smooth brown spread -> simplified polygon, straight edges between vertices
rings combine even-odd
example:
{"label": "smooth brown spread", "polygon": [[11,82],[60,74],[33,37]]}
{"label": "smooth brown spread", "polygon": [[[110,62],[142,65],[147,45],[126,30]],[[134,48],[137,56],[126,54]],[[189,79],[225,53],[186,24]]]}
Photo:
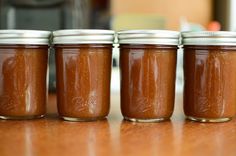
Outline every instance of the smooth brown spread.
{"label": "smooth brown spread", "polygon": [[224,46],[184,46],[184,78],[185,82],[184,89],[184,111],[186,115],[190,117],[207,118],[222,118],[231,117],[235,116],[236,110],[236,47]]}
{"label": "smooth brown spread", "polygon": [[13,117],[23,117],[38,116],[46,114],[47,86],[47,72],[48,50],[48,46],[26,46],[22,45],[16,46],[11,45],[5,46],[1,45],[0,48],[0,116]]}
{"label": "smooth brown spread", "polygon": [[128,45],[124,44],[120,46],[120,59],[121,81],[121,107],[122,113],[124,117],[139,119],[146,119],[169,118],[172,114],[174,106],[175,92],[175,80],[176,66],[177,50],[177,46],[138,45]]}
{"label": "smooth brown spread", "polygon": [[112,49],[112,45],[101,45],[99,44],[95,45],[90,44],[86,45],[55,45],[56,55],[56,60],[57,82],[57,89],[58,109],[60,117],[67,117],[78,118],[82,120],[87,120],[99,118],[102,118],[108,115],[109,111],[110,103],[110,87],[111,69]]}

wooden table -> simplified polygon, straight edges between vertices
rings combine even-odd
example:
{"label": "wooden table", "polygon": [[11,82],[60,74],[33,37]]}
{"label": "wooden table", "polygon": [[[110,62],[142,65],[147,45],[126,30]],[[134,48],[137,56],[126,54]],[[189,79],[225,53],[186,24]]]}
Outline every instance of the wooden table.
{"label": "wooden table", "polygon": [[198,123],[185,120],[182,111],[182,95],[177,93],[176,98],[175,112],[171,120],[159,123],[135,123],[123,121],[119,108],[119,95],[112,95],[112,106],[110,115],[107,120],[92,122],[68,122],[58,119],[56,112],[56,100],[55,95],[49,95],[48,114],[45,119],[22,121],[0,121],[0,156],[42,156],[61,155],[70,156],[75,155],[82,156],[86,155],[91,156],[107,156],[132,155],[137,156],[141,155],[146,156],[174,155],[179,156],[192,155],[203,156],[201,155],[228,156],[236,156],[236,120],[224,123]]}

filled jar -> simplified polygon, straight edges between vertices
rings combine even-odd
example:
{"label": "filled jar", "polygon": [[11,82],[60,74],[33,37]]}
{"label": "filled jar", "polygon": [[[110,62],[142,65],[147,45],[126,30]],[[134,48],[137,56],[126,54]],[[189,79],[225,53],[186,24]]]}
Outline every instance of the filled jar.
{"label": "filled jar", "polygon": [[108,116],[110,104],[110,85],[111,73],[112,51],[112,46],[114,38],[114,32],[110,30],[85,30],[76,29],[72,30],[58,30],[53,33],[55,39],[53,39],[56,57],[56,69],[57,91],[57,102],[59,115],[62,119],[72,121],[89,121],[102,119]]}
{"label": "filled jar", "polygon": [[39,118],[44,116],[46,112],[47,92],[47,80],[48,58],[48,48],[50,32],[46,31],[22,30],[0,30],[0,119],[26,119]]}
{"label": "filled jar", "polygon": [[206,31],[202,31],[200,32],[186,32],[182,34],[183,39],[184,51],[184,111],[187,118],[191,120],[202,122],[222,122],[227,121],[234,117],[236,112],[236,43],[236,32],[226,32],[220,31],[216,32]]}
{"label": "filled jar", "polygon": [[175,81],[176,71],[177,51],[179,40],[179,32],[160,30],[129,30],[118,32],[118,38],[120,46],[120,61],[121,83],[121,109],[124,119],[131,121],[146,122],[156,122],[166,120],[170,118],[173,112],[175,95]]}

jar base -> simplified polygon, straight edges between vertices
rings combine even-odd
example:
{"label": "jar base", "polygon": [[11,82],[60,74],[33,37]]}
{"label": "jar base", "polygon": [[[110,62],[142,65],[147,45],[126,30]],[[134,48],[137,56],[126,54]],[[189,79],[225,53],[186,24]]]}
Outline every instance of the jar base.
{"label": "jar base", "polygon": [[231,120],[233,118],[215,118],[217,119],[211,118],[199,118],[190,116],[186,116],[187,119],[190,120],[198,122],[210,122],[214,123],[219,122],[226,122]]}
{"label": "jar base", "polygon": [[163,118],[149,119],[140,119],[134,118],[124,117],[125,120],[133,122],[141,122],[145,123],[154,122],[161,122],[167,120],[169,120],[169,118]]}
{"label": "jar base", "polygon": [[7,120],[24,120],[37,119],[42,118],[46,115],[40,115],[26,116],[1,116],[0,114],[0,119]]}
{"label": "jar base", "polygon": [[102,120],[106,119],[106,117],[102,117],[90,118],[81,118],[69,117],[61,116],[60,118],[66,121],[79,122],[88,122],[93,121]]}

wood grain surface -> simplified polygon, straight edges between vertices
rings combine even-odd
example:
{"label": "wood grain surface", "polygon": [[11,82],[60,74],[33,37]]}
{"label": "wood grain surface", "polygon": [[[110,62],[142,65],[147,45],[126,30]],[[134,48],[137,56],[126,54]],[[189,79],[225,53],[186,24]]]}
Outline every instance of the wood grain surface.
{"label": "wood grain surface", "polygon": [[224,123],[198,123],[185,120],[182,110],[182,94],[176,94],[176,100],[175,111],[171,120],[159,123],[135,123],[123,121],[119,107],[119,95],[112,95],[111,100],[112,107],[110,115],[106,120],[94,122],[68,122],[58,119],[56,112],[56,99],[54,94],[49,95],[48,110],[48,114],[45,119],[18,121],[10,121],[0,120],[0,156],[57,156],[71,156],[75,155],[82,156],[108,156],[132,155],[137,156],[141,155],[146,156],[174,155],[179,156],[201,156],[205,155],[224,156],[236,156],[236,120]]}

